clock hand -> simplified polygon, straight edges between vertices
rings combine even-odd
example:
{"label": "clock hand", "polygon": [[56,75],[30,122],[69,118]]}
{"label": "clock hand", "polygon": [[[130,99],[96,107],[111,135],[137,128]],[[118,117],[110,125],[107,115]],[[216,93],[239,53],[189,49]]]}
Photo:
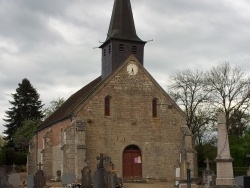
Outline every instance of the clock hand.
{"label": "clock hand", "polygon": [[134,73],[133,68],[132,69],[132,73]]}

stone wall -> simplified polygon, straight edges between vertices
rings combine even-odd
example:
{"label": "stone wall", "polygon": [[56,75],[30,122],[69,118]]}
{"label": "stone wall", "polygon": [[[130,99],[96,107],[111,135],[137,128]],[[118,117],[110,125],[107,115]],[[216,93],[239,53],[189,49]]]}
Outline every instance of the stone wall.
{"label": "stone wall", "polygon": [[55,145],[52,149],[52,161],[53,159],[52,168],[52,178],[55,178],[57,173],[57,171],[62,171],[62,151],[60,145],[56,146]]}
{"label": "stone wall", "polygon": [[[47,142],[49,145],[47,148],[47,154],[43,160],[51,164],[51,169],[45,172],[55,177],[57,169],[61,166],[56,161],[60,160],[62,164],[61,169],[62,173],[71,172],[76,174],[79,180],[81,176],[80,170],[84,167],[86,161],[89,161],[88,165],[93,173],[98,162],[96,158],[100,153],[104,153],[111,157],[117,171],[122,177],[123,171],[123,153],[125,148],[130,145],[135,145],[141,150],[142,158],[142,177],[159,178],[171,180],[175,179],[175,169],[179,164],[181,150],[190,151],[193,149],[190,136],[185,138],[180,126],[185,124],[185,115],[153,78],[148,73],[136,59],[131,57],[124,65],[117,69],[113,76],[109,77],[95,90],[75,109],[73,119],[68,119],[38,132],[38,157],[37,161],[41,160],[42,144],[42,137],[50,130]],[[129,60],[133,60],[139,67],[137,75],[128,75],[126,68],[126,64]],[[104,100],[108,95],[111,99],[110,108],[111,112],[110,116],[105,116],[104,111]],[[152,102],[155,97],[158,101],[157,110],[157,117],[152,117]],[[185,156],[193,161],[192,152]],[[49,156],[51,159],[52,163],[49,162]],[[61,152],[58,152],[60,147]]]}
{"label": "stone wall", "polygon": [[37,147],[35,152],[37,157],[36,160],[35,165],[32,165],[32,168],[37,170],[37,165],[40,161],[43,164],[42,169],[46,171],[46,177],[50,179],[53,179],[58,175],[56,174],[58,170],[62,171],[62,155],[61,144],[62,134],[66,128],[70,125],[71,120],[70,119],[66,119],[66,120],[60,122],[38,132],[36,136],[37,139],[36,146]]}
{"label": "stone wall", "polygon": [[[180,126],[185,123],[185,115],[148,73],[138,63],[139,69],[137,74],[133,76],[129,75],[126,70],[126,66],[117,70],[117,74],[112,78],[105,80],[101,89],[93,92],[91,97],[82,104],[78,109],[77,115],[87,122],[86,138],[87,148],[87,160],[89,160],[89,166],[93,172],[96,168],[97,163],[96,158],[100,153],[104,153],[108,154],[116,165],[116,169],[118,170],[120,175],[122,175],[122,159],[124,149],[129,145],[136,145],[141,149],[142,155],[142,162],[143,177],[173,179],[175,174],[173,169],[179,164],[179,154],[181,149],[182,137]],[[111,116],[104,116],[104,100],[106,96],[111,96]],[[158,98],[158,117],[152,117],[152,99]]]}
{"label": "stone wall", "polygon": [[37,155],[36,150],[37,152],[36,148],[37,144],[37,136],[35,135],[32,139],[29,144],[29,152],[27,156],[27,171],[28,175],[33,174],[37,171]]}
{"label": "stone wall", "polygon": [[86,155],[85,134],[85,124],[81,119],[77,118],[75,118],[71,123],[69,127],[66,128],[64,135],[65,135],[64,139],[65,141],[63,145],[62,144],[63,162],[63,173],[72,173],[76,174],[77,178],[81,180],[81,171],[85,165]]}
{"label": "stone wall", "polygon": [[43,170],[45,174],[47,179],[52,179],[53,177],[52,173],[52,169],[53,165],[51,164],[55,163],[52,161],[55,160],[51,157],[53,156],[52,149],[52,132],[50,129],[43,137],[44,141],[44,145],[42,151],[41,150],[43,157]]}

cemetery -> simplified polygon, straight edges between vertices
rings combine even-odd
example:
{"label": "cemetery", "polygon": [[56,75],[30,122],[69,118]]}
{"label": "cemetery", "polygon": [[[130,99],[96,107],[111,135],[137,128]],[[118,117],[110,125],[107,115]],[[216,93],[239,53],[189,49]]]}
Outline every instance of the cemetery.
{"label": "cemetery", "polygon": [[[13,163],[11,171],[7,173],[4,168],[0,168],[0,188],[17,188],[21,187],[30,188],[47,188],[51,187],[58,188],[68,187],[85,188],[142,188],[146,187],[163,188],[218,188],[250,188],[250,181],[249,170],[247,171],[245,176],[240,176],[234,177],[232,165],[233,160],[230,154],[230,146],[229,146],[224,113],[220,113],[218,116],[218,139],[217,156],[215,160],[206,159],[203,163],[206,163],[206,169],[202,171],[202,177],[191,178],[190,174],[189,163],[186,161],[180,161],[180,167],[174,169],[176,174],[175,182],[170,182],[162,180],[142,179],[141,178],[127,179],[121,178],[117,172],[111,158],[106,154],[100,153],[100,155],[96,157],[96,170],[91,174],[91,169],[86,165],[81,171],[81,179],[79,180],[74,173],[57,173],[57,177],[54,179],[47,179],[42,169],[43,165],[42,163],[37,164],[37,170],[34,174],[22,176],[16,170],[17,166]],[[210,164],[215,161],[216,165],[216,171],[210,169]]]}

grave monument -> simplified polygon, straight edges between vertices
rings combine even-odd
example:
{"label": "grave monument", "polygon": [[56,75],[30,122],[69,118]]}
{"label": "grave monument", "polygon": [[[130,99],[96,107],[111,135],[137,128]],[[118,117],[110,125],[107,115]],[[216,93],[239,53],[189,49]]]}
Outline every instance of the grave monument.
{"label": "grave monument", "polygon": [[223,113],[219,113],[218,116],[218,133],[217,152],[217,156],[215,160],[216,162],[217,175],[216,182],[216,186],[213,187],[219,187],[217,188],[224,187],[222,188],[227,187],[227,188],[236,187],[235,182],[233,171],[233,164],[232,166],[233,159],[230,154],[228,135],[227,131],[225,114]]}
{"label": "grave monument", "polygon": [[207,188],[215,185],[215,176],[214,171],[210,169],[210,165],[211,161],[210,162],[208,158],[204,161],[206,164],[206,171],[205,169],[202,173],[202,184],[204,188]]}
{"label": "grave monument", "polygon": [[43,170],[41,170],[41,168],[42,164],[40,162],[38,165],[38,171],[35,173],[34,178],[34,182],[33,180],[34,184],[34,188],[43,188],[46,184],[46,180]]}
{"label": "grave monument", "polygon": [[4,168],[0,168],[0,187],[3,188],[9,187],[10,185],[8,182],[8,178],[9,178],[7,174],[6,173],[5,169]]}
{"label": "grave monument", "polygon": [[85,166],[81,172],[82,172],[82,173],[81,188],[92,188],[91,179],[91,171],[88,166]]}
{"label": "grave monument", "polygon": [[[247,176],[250,176],[250,165],[249,167],[246,173],[247,173]],[[246,157],[249,158],[250,158],[250,154],[247,154]]]}
{"label": "grave monument", "polygon": [[16,172],[15,167],[16,169],[16,165],[14,163],[12,166],[12,171],[10,172],[8,181],[12,188],[19,188],[20,184],[19,186],[20,182],[20,175]]}

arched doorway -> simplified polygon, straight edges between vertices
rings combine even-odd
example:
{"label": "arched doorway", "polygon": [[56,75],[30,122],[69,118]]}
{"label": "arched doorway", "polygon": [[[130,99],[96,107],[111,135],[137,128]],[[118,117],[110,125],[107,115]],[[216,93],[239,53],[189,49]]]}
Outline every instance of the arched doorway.
{"label": "arched doorway", "polygon": [[142,159],[141,150],[135,145],[130,145],[126,147],[123,152],[123,178],[140,177],[142,177]]}

